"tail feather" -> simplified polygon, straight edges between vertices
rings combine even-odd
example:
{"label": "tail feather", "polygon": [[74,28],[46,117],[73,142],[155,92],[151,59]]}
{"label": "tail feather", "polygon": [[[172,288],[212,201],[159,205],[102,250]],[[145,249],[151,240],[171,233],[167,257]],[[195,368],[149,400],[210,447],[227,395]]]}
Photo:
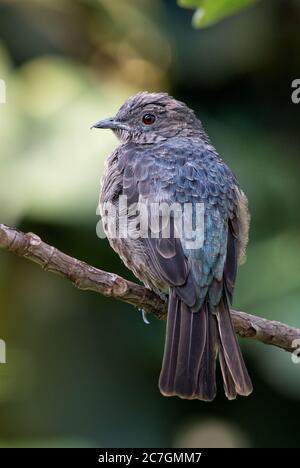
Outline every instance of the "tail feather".
{"label": "tail feather", "polygon": [[178,347],[180,331],[180,301],[175,292],[172,290],[169,299],[169,307],[170,315],[167,321],[165,348],[162,367],[164,371],[161,375],[159,384],[161,392],[166,396],[170,396],[175,395],[174,386],[174,380],[176,371],[178,352]]}
{"label": "tail feather", "polygon": [[211,311],[206,300],[198,312],[194,312],[177,296],[175,289],[170,292],[165,348],[159,383],[160,391],[166,396],[177,395],[182,398],[204,400],[209,401],[213,400],[216,394],[216,359],[219,350],[220,365],[223,377],[225,393],[228,399],[234,399],[237,394],[248,395],[252,390],[252,385],[239,348],[232,325],[227,300],[223,298],[217,308]]}
{"label": "tail feather", "polygon": [[223,384],[226,397],[230,400],[232,400],[236,398],[237,394],[236,387],[226,362],[224,355],[223,348],[220,342],[220,339],[218,339],[219,343],[219,359],[223,380]]}
{"label": "tail feather", "polygon": [[216,312],[220,341],[225,362],[236,388],[236,392],[240,395],[248,396],[252,391],[252,384],[239,347],[231,321],[230,312],[226,299],[222,298]]}
{"label": "tail feather", "polygon": [[206,328],[205,345],[204,352],[201,359],[198,371],[198,377],[197,398],[203,400],[210,401],[214,399],[216,395],[216,360],[218,348],[217,343],[217,333],[216,322],[207,305],[204,303],[203,310],[204,314],[205,312]]}
{"label": "tail feather", "polygon": [[174,381],[174,389],[175,393],[183,398],[195,398],[197,387],[197,375],[195,371],[197,368],[201,359],[204,349],[205,341],[206,325],[204,321],[203,327],[200,327],[199,314],[191,313],[190,309],[182,301],[180,312],[181,317],[180,324],[180,336],[178,350],[178,356]]}

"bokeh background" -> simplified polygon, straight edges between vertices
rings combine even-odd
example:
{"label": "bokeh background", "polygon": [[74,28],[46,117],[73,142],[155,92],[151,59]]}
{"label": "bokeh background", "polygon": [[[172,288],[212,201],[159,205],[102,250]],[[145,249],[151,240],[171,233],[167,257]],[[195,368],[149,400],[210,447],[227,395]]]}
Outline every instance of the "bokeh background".
{"label": "bokeh background", "polygon": [[[238,14],[205,29],[194,29],[191,23],[192,11],[180,8],[174,0],[49,0],[5,1],[0,2],[0,78],[7,82],[7,103],[0,105],[0,222],[35,232],[49,243],[98,267],[132,278],[105,241],[96,237],[98,191],[105,158],[118,143],[110,132],[89,131],[90,124],[99,119],[113,115],[127,97],[141,90],[166,90],[195,109],[221,155],[235,172],[248,196],[252,215],[251,235],[247,263],[240,270],[235,299],[235,308],[300,327],[300,146],[299,125],[300,107],[291,102],[291,81],[300,77],[300,2],[295,0],[264,0]],[[131,307],[92,293],[77,291],[63,279],[44,272],[35,265],[1,250],[0,255],[0,337],[7,343],[7,364],[0,364],[0,446],[27,446],[190,447],[213,446],[238,447],[299,447],[300,389],[300,365],[293,364],[288,353],[255,342],[240,340],[254,384],[253,396],[230,402],[224,397],[220,379],[217,399],[212,403],[162,398],[157,387],[163,349],[164,324],[150,316],[151,325],[145,325],[139,313]]]}

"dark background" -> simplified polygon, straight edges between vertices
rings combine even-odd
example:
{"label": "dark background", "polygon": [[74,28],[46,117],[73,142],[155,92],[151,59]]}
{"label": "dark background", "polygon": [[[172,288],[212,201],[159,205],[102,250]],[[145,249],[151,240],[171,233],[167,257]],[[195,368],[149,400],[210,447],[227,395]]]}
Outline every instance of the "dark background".
{"label": "dark background", "polygon": [[[95,228],[99,219],[96,212],[100,178],[105,158],[118,143],[110,132],[90,132],[89,127],[95,120],[113,115],[127,97],[141,90],[166,90],[195,109],[219,152],[236,174],[249,198],[252,219],[248,261],[240,270],[235,299],[235,308],[300,327],[300,189],[299,185],[300,153],[299,121],[300,107],[291,102],[291,81],[300,77],[300,1],[266,0],[210,28],[198,31],[191,26],[192,11],[181,9],[173,0],[34,0],[25,2],[0,1],[0,76],[7,84],[7,103],[0,105],[0,222],[35,232],[60,249],[101,268],[132,278],[105,241],[96,237]],[[300,365],[293,364],[289,354],[256,342],[240,340],[254,384],[254,395],[229,402],[224,397],[220,381],[218,396],[213,403],[163,398],[157,387],[163,349],[164,324],[151,317],[149,326],[144,324],[139,313],[131,307],[92,293],[77,291],[63,279],[44,272],[35,265],[0,251],[0,337],[7,343],[7,364],[0,364],[0,446],[22,446],[197,447],[206,446],[299,447],[300,389]]]}

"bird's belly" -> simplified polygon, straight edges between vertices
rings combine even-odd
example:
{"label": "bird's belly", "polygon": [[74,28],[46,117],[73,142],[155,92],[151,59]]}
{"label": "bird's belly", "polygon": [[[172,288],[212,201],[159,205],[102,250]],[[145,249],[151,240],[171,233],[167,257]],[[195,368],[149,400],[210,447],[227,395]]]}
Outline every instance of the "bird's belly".
{"label": "bird's belly", "polygon": [[149,267],[149,263],[147,259],[147,253],[139,239],[122,238],[118,238],[108,238],[110,245],[120,257],[127,268],[131,270],[138,279],[148,288],[157,292],[162,291],[168,293],[168,285],[161,282]]}
{"label": "bird's belly", "polygon": [[[124,263],[145,286],[157,292],[161,291],[168,292],[168,285],[162,283],[149,266],[148,256],[143,239],[136,237],[136,220],[127,218],[127,228],[124,235],[119,229],[119,197],[122,192],[122,178],[120,173],[117,169],[117,165],[111,164],[110,169],[106,168],[103,178],[102,189],[100,195],[100,213],[102,218],[103,228],[111,246],[121,258]],[[112,216],[106,215],[105,211],[105,207],[107,203],[114,206],[114,210],[112,210]]]}

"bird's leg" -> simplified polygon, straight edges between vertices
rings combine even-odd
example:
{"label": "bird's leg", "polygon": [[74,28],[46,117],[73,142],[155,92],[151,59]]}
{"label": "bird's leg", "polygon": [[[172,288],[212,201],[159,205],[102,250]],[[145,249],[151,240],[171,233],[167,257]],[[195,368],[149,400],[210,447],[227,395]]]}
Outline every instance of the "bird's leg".
{"label": "bird's leg", "polygon": [[[160,290],[161,289],[154,288],[156,289],[149,288],[147,289],[151,289],[165,302],[167,302],[168,298],[168,294],[167,293]],[[149,325],[150,323],[147,317],[148,313],[143,309],[138,309],[140,310],[142,314],[142,318],[145,324]]]}

